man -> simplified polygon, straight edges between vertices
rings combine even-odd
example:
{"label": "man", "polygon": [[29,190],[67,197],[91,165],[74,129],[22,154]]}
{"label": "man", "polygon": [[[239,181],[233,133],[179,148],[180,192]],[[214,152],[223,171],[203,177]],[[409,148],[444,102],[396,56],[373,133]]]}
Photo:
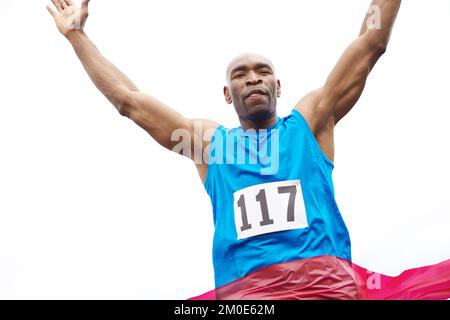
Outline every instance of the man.
{"label": "man", "polygon": [[[304,96],[286,118],[277,117],[277,99],[281,94],[281,83],[276,78],[273,64],[265,57],[254,54],[244,54],[233,59],[227,69],[227,86],[223,89],[227,104],[233,104],[241,124],[239,128],[227,129],[212,120],[200,119],[188,119],[148,94],[140,92],[136,86],[101,54],[87,36],[83,28],[88,15],[88,0],[83,1],[80,9],[70,0],[51,0],[58,11],[48,7],[60,32],[69,40],[88,74],[96,86],[117,109],[121,115],[128,117],[145,130],[162,146],[192,158],[213,204],[215,229],[213,252],[216,287],[223,287],[260,270],[270,270],[260,280],[270,280],[257,289],[268,288],[267,283],[298,284],[290,291],[309,287],[311,296],[349,298],[359,297],[352,277],[343,261],[351,261],[349,234],[336,205],[332,180],[334,153],[333,134],[335,125],[347,114],[359,99],[370,71],[386,50],[401,0],[374,0],[364,20],[359,37],[347,48],[322,87]],[[186,149],[173,136],[182,136],[180,132],[190,137]],[[278,285],[270,297],[277,297],[283,286]],[[323,270],[319,277],[309,278],[315,270]],[[283,264],[297,261],[302,264],[294,266]],[[213,132],[205,139],[205,131]],[[278,266],[278,270],[264,268]],[[226,297],[227,289],[220,294]]]}

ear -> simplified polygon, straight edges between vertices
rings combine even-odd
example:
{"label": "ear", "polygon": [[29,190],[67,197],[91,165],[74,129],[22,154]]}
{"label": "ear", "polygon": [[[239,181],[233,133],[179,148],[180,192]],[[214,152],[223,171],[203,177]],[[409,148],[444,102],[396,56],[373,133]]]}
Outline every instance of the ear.
{"label": "ear", "polygon": [[232,104],[232,99],[229,88],[226,85],[223,90],[226,102],[228,103],[226,104]]}
{"label": "ear", "polygon": [[277,97],[279,98],[281,95],[281,85],[280,80],[277,80]]}

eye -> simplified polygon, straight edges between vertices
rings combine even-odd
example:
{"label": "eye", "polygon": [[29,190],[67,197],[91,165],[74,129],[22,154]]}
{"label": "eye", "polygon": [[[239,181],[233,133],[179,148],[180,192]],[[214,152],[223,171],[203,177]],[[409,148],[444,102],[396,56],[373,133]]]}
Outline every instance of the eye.
{"label": "eye", "polygon": [[272,74],[272,73],[269,69],[265,68],[266,69],[261,69],[260,72],[261,74],[266,75]]}
{"label": "eye", "polygon": [[234,79],[239,79],[243,77],[243,73],[238,73],[234,75],[233,78]]}

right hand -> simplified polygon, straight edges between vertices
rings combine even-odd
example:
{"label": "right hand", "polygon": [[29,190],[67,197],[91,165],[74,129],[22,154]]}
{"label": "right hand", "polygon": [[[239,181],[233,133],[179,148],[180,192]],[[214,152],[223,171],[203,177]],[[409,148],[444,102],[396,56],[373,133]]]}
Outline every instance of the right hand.
{"label": "right hand", "polygon": [[51,0],[53,4],[56,8],[57,12],[48,5],[47,8],[50,13],[53,17],[55,21],[57,28],[66,38],[71,31],[78,30],[83,30],[86,21],[88,16],[88,8],[89,0],[83,0],[81,7],[77,6],[72,0]]}

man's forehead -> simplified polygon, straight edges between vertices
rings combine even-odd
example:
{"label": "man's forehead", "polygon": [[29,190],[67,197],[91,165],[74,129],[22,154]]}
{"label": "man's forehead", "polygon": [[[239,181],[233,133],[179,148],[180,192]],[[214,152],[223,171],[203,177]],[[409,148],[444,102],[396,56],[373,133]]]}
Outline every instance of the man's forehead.
{"label": "man's forehead", "polygon": [[238,67],[256,64],[265,64],[269,65],[274,71],[274,68],[272,62],[267,58],[261,55],[257,54],[250,53],[246,53],[238,56],[233,59],[229,64],[227,68],[227,76],[229,75],[232,70]]}

